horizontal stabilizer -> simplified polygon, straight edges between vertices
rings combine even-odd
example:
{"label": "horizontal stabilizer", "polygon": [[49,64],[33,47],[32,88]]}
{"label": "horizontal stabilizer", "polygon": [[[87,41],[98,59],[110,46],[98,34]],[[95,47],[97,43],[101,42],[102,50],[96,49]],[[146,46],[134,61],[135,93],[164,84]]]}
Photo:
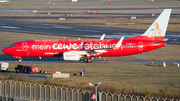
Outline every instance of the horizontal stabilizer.
{"label": "horizontal stabilizer", "polygon": [[154,43],[167,43],[175,41],[177,41],[177,39],[169,40],[168,39],[163,41],[153,42]]}

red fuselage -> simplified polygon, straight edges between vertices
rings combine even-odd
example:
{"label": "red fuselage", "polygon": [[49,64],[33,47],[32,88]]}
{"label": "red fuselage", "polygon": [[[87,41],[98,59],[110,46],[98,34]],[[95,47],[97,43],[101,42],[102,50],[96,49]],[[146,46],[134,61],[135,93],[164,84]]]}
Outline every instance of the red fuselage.
{"label": "red fuselage", "polygon": [[11,55],[15,58],[26,57],[62,57],[63,52],[76,51],[82,52],[80,51],[86,50],[90,51],[93,50],[106,48],[110,48],[111,49],[106,49],[105,52],[100,53],[96,54],[91,54],[87,56],[90,57],[95,57],[100,56],[104,57],[117,56],[124,56],[142,53],[145,52],[157,49],[158,48],[165,46],[165,43],[153,43],[156,41],[146,40],[123,40],[121,47],[114,49],[112,49],[117,43],[120,40],[29,40],[27,41],[23,41],[14,43],[8,47],[4,49],[3,50],[4,53]]}

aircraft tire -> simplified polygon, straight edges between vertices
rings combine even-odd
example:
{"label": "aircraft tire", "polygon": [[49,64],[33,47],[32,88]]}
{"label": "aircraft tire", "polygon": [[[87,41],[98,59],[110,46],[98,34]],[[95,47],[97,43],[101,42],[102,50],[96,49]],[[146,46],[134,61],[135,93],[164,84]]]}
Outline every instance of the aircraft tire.
{"label": "aircraft tire", "polygon": [[22,61],[22,59],[20,59],[19,62],[20,64]]}
{"label": "aircraft tire", "polygon": [[87,63],[88,63],[88,59],[86,58],[84,58],[84,62]]}
{"label": "aircraft tire", "polygon": [[91,63],[92,62],[91,58],[88,58],[87,61],[87,63]]}

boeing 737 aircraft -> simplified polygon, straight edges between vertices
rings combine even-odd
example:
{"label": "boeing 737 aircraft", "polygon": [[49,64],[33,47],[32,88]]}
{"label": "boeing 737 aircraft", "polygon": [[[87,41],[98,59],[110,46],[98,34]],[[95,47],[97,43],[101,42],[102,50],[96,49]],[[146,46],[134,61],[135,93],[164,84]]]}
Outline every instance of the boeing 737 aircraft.
{"label": "boeing 737 aircraft", "polygon": [[84,57],[84,62],[89,63],[92,61],[92,57],[104,57],[123,56],[132,55],[154,50],[162,47],[166,45],[167,40],[165,41],[164,39],[171,12],[171,9],[165,9],[159,16],[145,32],[141,35],[131,38],[125,40],[123,36],[120,40],[115,39],[111,40],[104,40],[105,35],[104,35],[99,39],[101,40],[29,40],[17,42],[12,44],[4,49],[3,50],[4,53],[11,55],[15,58],[19,59],[19,63],[20,62],[22,61],[22,57],[40,57],[38,58],[45,57],[59,57],[64,60],[79,60]]}

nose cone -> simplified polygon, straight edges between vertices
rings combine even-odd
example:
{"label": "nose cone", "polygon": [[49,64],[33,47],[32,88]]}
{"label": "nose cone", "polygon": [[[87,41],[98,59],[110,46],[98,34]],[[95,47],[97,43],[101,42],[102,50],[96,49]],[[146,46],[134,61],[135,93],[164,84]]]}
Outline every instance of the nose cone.
{"label": "nose cone", "polygon": [[4,53],[6,53],[7,49],[5,48],[1,51]]}
{"label": "nose cone", "polygon": [[5,48],[1,51],[7,54],[11,53],[9,52],[11,51],[7,48]]}

